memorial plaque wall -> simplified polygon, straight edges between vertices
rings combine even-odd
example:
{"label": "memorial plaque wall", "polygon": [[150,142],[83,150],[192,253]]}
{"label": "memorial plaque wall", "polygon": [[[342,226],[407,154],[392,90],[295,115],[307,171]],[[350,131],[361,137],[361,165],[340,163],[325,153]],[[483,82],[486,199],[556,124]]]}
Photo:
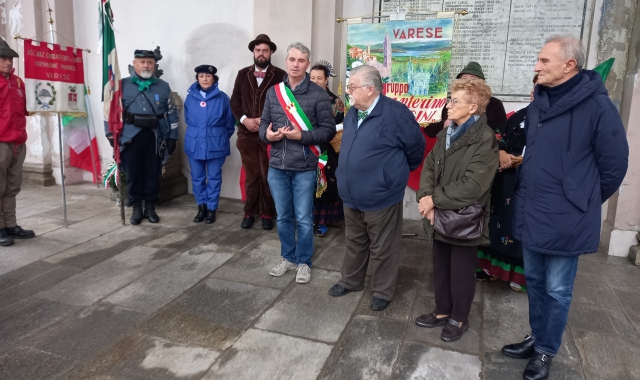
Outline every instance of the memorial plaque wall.
{"label": "memorial plaque wall", "polygon": [[[399,2],[401,11],[407,13],[407,20],[426,19],[434,16],[410,15],[414,13],[447,10],[467,10],[469,14],[461,17],[459,33],[459,39],[454,47],[454,63],[452,59],[452,73],[457,73],[470,61],[475,61],[481,64],[487,80],[495,95],[504,100],[523,100],[528,99],[538,52],[546,38],[554,34],[567,34],[585,40],[588,32],[585,26],[585,15],[593,0],[413,0]],[[380,5],[384,15],[395,12],[398,5],[397,1],[386,2],[379,0],[375,0],[374,5],[378,10]]]}

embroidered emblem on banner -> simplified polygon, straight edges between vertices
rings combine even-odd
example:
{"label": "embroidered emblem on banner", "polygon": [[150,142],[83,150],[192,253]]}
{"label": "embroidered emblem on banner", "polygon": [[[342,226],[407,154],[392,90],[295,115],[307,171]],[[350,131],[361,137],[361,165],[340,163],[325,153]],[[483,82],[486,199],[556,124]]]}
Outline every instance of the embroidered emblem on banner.
{"label": "embroidered emblem on banner", "polygon": [[[48,110],[55,104],[56,98],[57,93],[53,85],[48,82],[44,85],[40,81],[35,89],[36,101],[38,105],[43,110]],[[40,89],[41,85],[44,88]]]}
{"label": "embroidered emblem on banner", "polygon": [[77,101],[78,97],[77,90],[77,86],[69,86],[68,103],[70,109],[75,110],[79,110]]}

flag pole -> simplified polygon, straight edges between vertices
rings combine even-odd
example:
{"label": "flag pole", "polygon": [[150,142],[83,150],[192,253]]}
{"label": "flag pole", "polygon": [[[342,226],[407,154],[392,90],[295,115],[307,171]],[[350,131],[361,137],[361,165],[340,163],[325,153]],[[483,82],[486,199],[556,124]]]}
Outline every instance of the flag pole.
{"label": "flag pole", "polygon": [[[60,166],[61,184],[62,192],[63,210],[64,218],[63,225],[66,229],[67,225],[67,218],[66,195],[65,183],[64,166],[64,159],[62,137],[62,123],[61,116],[59,112],[57,112],[58,131],[60,156]],[[52,10],[47,1],[49,17],[48,23],[50,24],[51,43],[55,45],[55,39],[54,30],[53,26],[54,22],[52,18]]]}
{"label": "flag pole", "polygon": [[[96,165],[94,157],[94,153],[91,134],[91,127],[95,131],[95,127],[92,114],[91,107],[89,99],[90,92],[90,88],[88,84],[87,75],[88,77],[87,64],[86,59],[84,59],[84,52],[80,52],[83,54],[83,66],[85,78],[85,83],[86,89],[84,97],[88,121],[86,128],[89,136],[89,144],[91,159],[92,164],[93,174],[96,180],[97,189],[99,188],[100,182],[96,167]],[[90,49],[88,52],[90,53]]]}

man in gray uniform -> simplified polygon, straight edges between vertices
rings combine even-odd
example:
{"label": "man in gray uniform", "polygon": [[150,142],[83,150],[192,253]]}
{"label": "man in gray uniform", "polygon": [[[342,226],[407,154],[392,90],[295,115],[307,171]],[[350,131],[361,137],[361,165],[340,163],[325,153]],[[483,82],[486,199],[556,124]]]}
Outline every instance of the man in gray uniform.
{"label": "man in gray uniform", "polygon": [[[121,161],[120,168],[126,175],[129,203],[134,206],[130,222],[134,225],[140,224],[144,217],[152,223],[159,223],[159,218],[155,211],[155,204],[159,190],[159,178],[162,167],[176,148],[179,117],[168,84],[154,75],[156,59],[153,50],[136,50],[133,65],[135,71],[129,78],[122,78],[123,128],[118,140]],[[105,122],[106,135],[111,145],[114,145],[113,135],[109,130],[108,124]],[[143,213],[142,204],[145,200],[145,207]]]}

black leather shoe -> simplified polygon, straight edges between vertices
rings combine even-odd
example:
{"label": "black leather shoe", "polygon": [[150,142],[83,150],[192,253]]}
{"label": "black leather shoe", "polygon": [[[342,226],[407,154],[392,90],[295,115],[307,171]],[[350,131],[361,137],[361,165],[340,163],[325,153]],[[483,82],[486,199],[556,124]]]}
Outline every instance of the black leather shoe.
{"label": "black leather shoe", "polygon": [[5,228],[6,231],[11,238],[23,239],[32,238],[36,235],[35,234],[34,231],[30,230],[26,230],[22,229],[23,228],[17,225],[13,227],[9,227]]}
{"label": "black leather shoe", "polygon": [[273,219],[269,218],[262,218],[262,229],[265,230],[271,230],[274,228],[274,224]]}
{"label": "black leather shoe", "polygon": [[508,357],[518,359],[527,359],[531,358],[534,352],[534,339],[530,336],[525,336],[525,340],[519,343],[511,344],[504,346],[501,351],[504,355]]}
{"label": "black leather shoe", "polygon": [[212,224],[215,222],[216,218],[216,210],[209,210],[208,209],[207,214],[205,221],[206,224]]}
{"label": "black leather shoe", "polygon": [[133,208],[132,214],[130,219],[130,223],[133,225],[139,225],[141,222],[143,218],[143,213],[142,206],[141,202],[134,202],[132,206]]}
{"label": "black leather shoe", "polygon": [[242,221],[241,224],[241,228],[246,229],[251,229],[255,221],[255,218],[252,216],[245,216]]}
{"label": "black leather shoe", "polygon": [[432,328],[436,327],[445,326],[448,322],[450,318],[448,316],[441,318],[437,318],[435,311],[429,314],[422,315],[416,318],[415,323],[418,326],[428,328]]}
{"label": "black leather shoe", "polygon": [[155,203],[153,202],[145,201],[144,218],[149,220],[148,221],[151,223],[158,223],[160,220],[155,210]]}
{"label": "black leather shoe", "polygon": [[381,311],[386,309],[390,303],[392,301],[389,301],[374,297],[372,297],[370,304],[370,309],[376,311]]}
{"label": "black leather shoe", "polygon": [[331,296],[338,297],[343,296],[351,292],[353,290],[347,289],[338,284],[335,284],[331,289],[330,287],[329,293]]}
{"label": "black leather shoe", "polygon": [[549,378],[550,371],[550,367],[552,363],[552,357],[535,351],[526,367],[523,373],[523,380],[545,380]]}
{"label": "black leather shoe", "polygon": [[201,205],[198,205],[198,212],[194,220],[195,223],[200,223],[204,221],[207,215],[207,205],[205,204]]}
{"label": "black leather shoe", "polygon": [[14,241],[6,230],[7,229],[2,228],[1,230],[0,228],[0,246],[10,246],[14,244]]}

